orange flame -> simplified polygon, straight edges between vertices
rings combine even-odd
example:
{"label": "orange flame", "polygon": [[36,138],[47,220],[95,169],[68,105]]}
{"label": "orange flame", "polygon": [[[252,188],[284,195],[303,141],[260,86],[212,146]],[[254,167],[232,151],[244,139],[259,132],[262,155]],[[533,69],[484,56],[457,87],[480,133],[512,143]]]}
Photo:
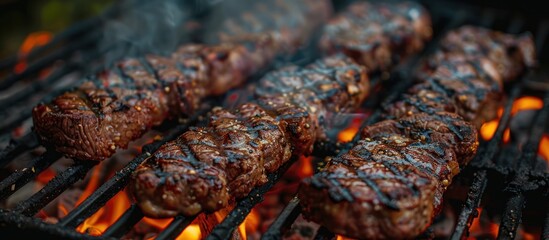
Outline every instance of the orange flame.
{"label": "orange flame", "polygon": [[481,219],[482,214],[483,210],[482,208],[477,209],[478,213],[478,217],[476,217],[473,221],[469,230],[470,233],[467,239],[469,240],[473,240],[480,236],[484,236],[488,235],[494,238],[498,235],[499,228],[499,224],[494,223],[490,221],[486,221]]}
{"label": "orange flame", "polygon": [[254,208],[246,218],[241,226],[244,225],[245,225],[245,231],[247,235],[250,235],[250,233],[254,233],[258,231],[260,220],[259,214],[255,208]]}
{"label": "orange flame", "polygon": [[20,61],[15,65],[14,71],[17,73],[21,73],[26,69],[27,65],[26,58],[27,54],[31,52],[34,48],[45,45],[50,41],[52,37],[52,33],[45,31],[39,31],[30,34],[27,36],[20,47],[19,52]]}
{"label": "orange flame", "polygon": [[[118,193],[94,214],[83,222],[77,229],[77,231],[95,236],[99,236],[111,225],[130,207],[131,202],[126,192],[122,191]],[[104,169],[104,164],[106,167],[106,162],[103,162],[94,168],[90,174],[90,179],[85,189],[77,201],[77,205],[79,204],[92,194],[101,184],[101,174]],[[198,224],[191,224],[179,235],[177,239],[180,240],[186,239],[197,240],[201,238],[200,228],[199,228]],[[145,217],[141,220],[147,224],[159,230],[159,231],[165,228],[173,219],[154,219]],[[65,209],[60,209],[65,207],[61,205],[59,205],[60,211],[68,211]]]}
{"label": "orange flame", "polygon": [[198,224],[191,224],[175,239],[180,240],[198,240],[202,238],[200,228]]}
{"label": "orange flame", "polygon": [[549,162],[549,134],[544,134],[540,142],[539,147],[538,154],[544,158],[545,160]]}
{"label": "orange flame", "polygon": [[352,140],[359,130],[361,123],[366,115],[361,114],[354,117],[347,128],[346,128],[339,132],[338,136],[338,140],[341,142],[348,142],[352,141]]}
{"label": "orange flame", "polygon": [[297,163],[297,166],[299,170],[297,174],[300,178],[304,178],[309,177],[313,175],[313,165],[312,161],[313,159],[312,157],[308,157],[302,156]]}
{"label": "orange flame", "polygon": [[[511,116],[513,116],[517,113],[521,111],[528,110],[537,110],[543,108],[543,101],[539,98],[531,96],[525,96],[516,100],[513,105],[511,112]],[[480,133],[481,137],[485,140],[490,140],[494,135],[498,126],[500,120],[503,114],[503,109],[501,106],[498,110],[498,118],[491,121],[485,123],[481,126]],[[507,128],[504,132],[503,139],[505,143],[509,142],[510,138],[510,129]]]}
{"label": "orange flame", "polygon": [[52,170],[49,168],[47,168],[39,174],[37,175],[36,180],[38,182],[43,183],[41,184],[45,184],[48,182],[56,176],[56,173]]}
{"label": "orange flame", "polygon": [[[198,224],[192,224],[183,230],[183,232],[175,239],[180,240],[197,240],[201,239],[201,233],[200,228]],[[167,227],[169,224],[173,219],[156,219],[145,217],[142,220],[142,221],[160,231],[161,230]],[[153,237],[149,239],[154,239],[154,237]]]}

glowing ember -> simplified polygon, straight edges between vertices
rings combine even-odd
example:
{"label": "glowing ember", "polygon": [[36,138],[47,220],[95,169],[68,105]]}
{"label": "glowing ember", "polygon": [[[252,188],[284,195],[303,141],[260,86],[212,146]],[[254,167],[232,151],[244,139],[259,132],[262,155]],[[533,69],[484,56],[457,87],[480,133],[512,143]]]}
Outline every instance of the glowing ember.
{"label": "glowing ember", "polygon": [[[528,110],[537,110],[543,108],[543,101],[536,97],[529,96],[525,96],[518,99],[513,103],[511,114],[513,116],[517,113],[521,111]],[[485,123],[481,126],[480,133],[481,137],[485,140],[490,140],[494,135],[497,129],[498,125],[503,113],[503,108],[498,109],[498,118],[491,121]],[[506,129],[504,133],[503,139],[506,144],[510,140],[510,129]]]}
{"label": "glowing ember", "polygon": [[479,208],[478,210],[477,208],[478,213],[478,217],[474,219],[469,230],[470,233],[467,239],[469,240],[473,240],[479,238],[486,238],[486,236],[490,236],[493,240],[497,236],[499,229],[499,225],[490,221],[486,221],[488,220],[482,216],[483,209]]}
{"label": "glowing ember", "polygon": [[339,132],[338,136],[338,140],[341,142],[348,142],[352,141],[352,140],[359,130],[361,123],[366,115],[360,114],[355,117],[352,120],[348,127]]}
{"label": "glowing ember", "polygon": [[127,209],[130,205],[130,201],[126,193],[123,191],[116,194],[113,199],[109,200],[105,206],[101,208],[94,214],[83,222],[77,229],[77,231],[90,234],[91,235],[101,234],[103,232],[121,216]]}
{"label": "glowing ember", "polygon": [[200,228],[198,224],[191,224],[175,239],[180,240],[198,240],[202,238]]}
{"label": "glowing ember", "polygon": [[[121,191],[108,201],[105,206],[101,208],[94,214],[83,222],[76,230],[80,232],[95,236],[99,236],[111,225],[130,207],[131,203],[130,199],[125,191]],[[100,186],[101,182],[102,171],[109,165],[102,163],[100,165],[96,166],[90,174],[90,179],[84,191],[77,201],[77,205],[79,204],[95,191]],[[201,238],[200,227],[196,224],[191,224],[179,235],[177,239],[186,239],[197,240]],[[159,231],[168,226],[172,219],[155,219],[144,217],[142,221],[146,224],[155,228]],[[59,211],[67,211],[61,204]]]}
{"label": "glowing ember", "polygon": [[28,53],[33,49],[40,46],[44,45],[50,41],[53,35],[49,32],[44,31],[40,31],[29,34],[23,42],[19,50],[19,56],[21,60],[17,63],[14,69],[15,73],[21,73],[26,69],[27,65],[25,58]]}
{"label": "glowing ember", "polygon": [[513,115],[520,111],[527,110],[537,110],[542,108],[543,106],[543,101],[540,99],[536,97],[529,96],[525,96],[518,99],[517,99],[513,105],[512,112],[511,112]]}
{"label": "glowing ember", "polygon": [[52,170],[49,168],[47,168],[47,169],[43,171],[36,177],[36,181],[41,183],[44,184],[48,183],[48,182],[56,176],[56,173]]}
{"label": "glowing ember", "polygon": [[313,175],[313,168],[312,157],[307,157],[301,156],[297,164],[299,164],[298,165],[299,172],[297,174],[300,178],[304,178],[309,177]]}
{"label": "glowing ember", "polygon": [[163,229],[168,226],[168,224],[173,220],[171,219],[157,219],[145,217],[141,220],[144,222],[151,226],[152,226],[160,230],[161,229]]}
{"label": "glowing ember", "polygon": [[521,230],[521,235],[523,240],[533,240],[537,239],[535,235],[530,233],[528,233],[523,230]]}
{"label": "glowing ember", "polygon": [[539,149],[538,154],[543,157],[546,161],[549,161],[549,134],[544,134],[541,140],[539,145]]}
{"label": "glowing ember", "polygon": [[[249,235],[258,231],[258,228],[260,223],[259,214],[255,208],[254,208],[246,218],[242,225],[245,225],[245,232]],[[245,236],[247,235],[242,235]]]}

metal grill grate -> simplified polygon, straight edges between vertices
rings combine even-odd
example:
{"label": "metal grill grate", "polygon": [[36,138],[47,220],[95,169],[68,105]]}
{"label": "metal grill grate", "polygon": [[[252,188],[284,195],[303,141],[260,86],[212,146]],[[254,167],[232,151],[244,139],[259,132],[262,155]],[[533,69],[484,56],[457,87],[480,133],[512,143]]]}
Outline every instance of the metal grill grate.
{"label": "metal grill grate", "polygon": [[[522,150],[516,170],[503,165],[496,158],[502,147],[504,132],[509,125],[513,103],[535,83],[530,79],[539,79],[543,75],[530,73],[511,86],[500,122],[493,138],[489,141],[483,142],[469,169],[474,172],[467,197],[459,215],[452,239],[460,239],[467,235],[472,220],[476,215],[487,187],[494,177],[512,178],[506,185],[507,198],[505,202],[498,239],[512,239],[516,235],[528,193],[535,191],[542,193],[542,198],[547,199],[549,175],[535,170],[533,165],[549,113],[549,88],[543,89],[545,107],[537,112],[526,147]],[[0,210],[0,232],[47,236],[70,239],[120,238],[145,216],[134,204],[98,238],[78,233],[74,229],[96,212],[125,187],[133,170],[165,142],[176,138],[210,108],[206,107],[185,124],[176,126],[161,140],[145,145],[141,154],[126,165],[56,224],[49,224],[32,217],[46,205],[82,177],[97,164],[83,161],[75,161],[74,165],[59,174],[42,189],[31,197],[21,202],[12,210]],[[478,9],[462,4],[421,1],[432,13],[436,36],[424,52],[393,71],[389,80],[382,81],[380,77],[374,78],[373,83],[385,87],[368,99],[364,107],[370,109],[376,109],[360,128],[378,121],[381,114],[380,105],[395,101],[410,84],[409,75],[419,62],[433,51],[444,32],[464,24],[474,24],[514,33],[528,30],[534,33],[539,56],[544,56],[544,48],[549,30],[549,21],[530,23],[528,19],[517,18],[509,13],[487,9]],[[71,43],[41,58],[19,75],[11,75],[0,82],[0,90],[7,89],[17,81],[34,76],[54,60],[67,58],[97,41],[98,35],[95,25],[116,15],[123,6],[116,6],[101,17],[78,24],[61,34],[49,44],[31,53],[30,57],[34,58],[45,53],[47,49],[61,42],[69,41]],[[33,82],[28,89],[0,101],[0,108],[8,107],[6,113],[12,115],[9,120],[0,124],[0,135],[10,132],[28,118],[33,104],[31,98],[72,71],[82,71],[86,62],[101,58],[112,49],[123,46],[114,43],[110,48],[91,52],[79,63],[70,63],[50,75],[43,81]],[[253,190],[246,198],[238,201],[235,208],[212,231],[206,239],[228,239],[232,233],[293,163],[295,159],[282,166],[277,172],[268,175],[269,183]],[[58,160],[62,154],[50,150],[31,160],[26,170],[15,172],[0,182],[0,199],[4,200]],[[298,198],[294,198],[282,211],[264,234],[262,239],[279,239],[298,217],[301,211]],[[18,156],[39,146],[35,137],[30,132],[0,152],[0,166],[5,166]],[[179,235],[196,217],[177,216],[158,234],[157,239],[172,239]],[[315,155],[323,157],[336,155],[336,149],[343,153],[351,144],[320,143],[316,145]],[[542,231],[542,239],[549,239],[549,207],[548,203]],[[319,228],[314,239],[332,239],[336,236],[324,228]],[[0,70],[10,69],[16,62],[16,58],[0,62]],[[55,96],[59,91],[46,93],[46,99]],[[211,99],[209,106],[219,103],[219,99]],[[207,6],[201,5],[195,9],[207,10]],[[137,6],[145,4],[134,1]],[[315,56],[301,52],[311,58]],[[71,41],[78,35],[78,41]]]}

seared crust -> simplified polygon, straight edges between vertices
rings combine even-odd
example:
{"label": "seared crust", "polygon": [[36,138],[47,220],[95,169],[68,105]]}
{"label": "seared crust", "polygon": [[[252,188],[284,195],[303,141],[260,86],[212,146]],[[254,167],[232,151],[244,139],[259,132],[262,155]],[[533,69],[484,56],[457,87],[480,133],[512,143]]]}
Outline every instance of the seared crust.
{"label": "seared crust", "polygon": [[[176,186],[182,189],[173,191],[167,195],[180,199],[181,204],[176,207],[158,197],[161,192],[170,191],[162,185],[164,181],[157,180],[163,174],[158,174],[157,179],[144,178],[143,176],[153,176],[154,171],[164,171],[151,168],[156,161],[165,161],[152,157],[145,162],[132,177],[131,188],[143,211],[147,216],[160,217],[169,217],[179,213],[189,216],[203,210],[212,211],[211,206],[223,207],[233,197],[239,198],[247,195],[251,189],[264,183],[266,173],[275,171],[292,156],[298,156],[311,153],[315,141],[323,139],[326,134],[324,122],[328,113],[349,112],[357,108],[369,94],[369,85],[366,68],[357,64],[350,58],[338,55],[320,60],[304,68],[292,66],[267,74],[259,83],[256,92],[256,103],[245,104],[232,111],[216,109],[208,127],[192,129],[177,140],[191,147],[191,142],[203,147],[193,148],[194,158],[224,172],[213,182],[227,184],[225,188],[203,189],[196,195],[186,190],[194,187],[183,184]],[[375,28],[380,24],[385,27],[384,37],[390,36],[401,37],[402,33],[398,30],[392,30],[388,26],[391,22],[374,22],[373,26],[366,21],[362,28]],[[396,41],[389,47],[389,51],[412,51],[398,54],[402,56],[419,50],[421,44],[407,50],[407,41]],[[415,31],[428,31],[429,34],[422,35],[421,42],[430,37],[430,23],[426,21],[414,22]],[[228,146],[238,146],[242,151],[227,153]],[[189,174],[188,172],[176,170],[163,175]],[[212,198],[198,200],[200,196],[205,196],[204,191]],[[380,61],[376,66],[385,66],[382,58],[373,61]],[[369,38],[356,40],[368,45]],[[223,143],[227,138],[232,139],[231,145]],[[406,14],[400,11],[391,14]],[[355,29],[343,29],[348,32]],[[183,136],[195,136],[184,139]],[[228,161],[236,164],[224,164]],[[192,172],[202,170],[197,168]]]}
{"label": "seared crust", "polygon": [[[185,45],[169,57],[155,56],[121,61],[112,68],[94,77],[75,90],[61,95],[49,103],[39,105],[33,109],[34,128],[45,145],[50,146],[69,157],[90,160],[102,160],[111,156],[119,148],[126,148],[129,142],[139,137],[149,129],[169,118],[185,117],[193,114],[207,96],[223,94],[231,88],[242,84],[248,76],[263,68],[273,60],[277,54],[288,54],[304,44],[313,30],[329,16],[331,9],[326,0],[317,1],[312,6],[310,0],[294,1],[277,1],[271,3],[277,5],[278,10],[265,13],[261,16],[245,14],[241,20],[247,24],[262,27],[242,29],[243,33],[241,37],[215,36],[224,42],[211,45]],[[301,7],[292,10],[296,16],[292,19],[280,18],[281,10],[293,6],[294,2]],[[320,14],[313,14],[313,10]]]}
{"label": "seared crust", "polygon": [[[34,129],[45,145],[52,145],[56,150],[74,158],[92,160],[102,160],[110,156],[119,148],[125,148],[129,142],[139,137],[152,126],[160,124],[167,118],[192,114],[198,107],[205,96],[222,92],[244,81],[253,64],[246,49],[237,45],[225,44],[213,47],[208,47],[201,45],[190,45],[182,47],[171,57],[148,56],[140,59],[129,59],[121,62],[112,69],[97,75],[72,92],[68,92],[56,98],[51,103],[37,105],[33,110]],[[231,83],[227,83],[228,76],[233,76]],[[215,90],[209,90],[210,85],[216,86]]]}
{"label": "seared crust", "polygon": [[[158,217],[170,217],[178,214],[193,215],[203,210],[214,211],[224,207],[231,198],[243,198],[255,187],[263,184],[267,181],[266,174],[275,171],[292,157],[311,153],[314,142],[325,135],[321,120],[327,112],[337,108],[344,112],[356,108],[368,91],[368,81],[365,69],[342,55],[324,59],[304,68],[292,67],[279,70],[268,75],[261,81],[265,87],[259,90],[257,103],[244,104],[232,111],[220,108],[214,109],[207,127],[193,128],[154,154],[141,165],[132,176],[130,186],[142,210],[147,216]],[[288,82],[291,78],[295,81],[292,88],[270,88],[272,81]],[[209,170],[198,175],[205,179],[186,181],[196,177],[187,175],[201,172],[205,169]],[[212,187],[197,188],[193,184],[212,182]],[[166,167],[162,164],[177,159],[174,167]],[[179,180],[175,183],[165,180],[166,176]],[[183,151],[174,151],[171,146],[177,146],[177,149],[188,149],[187,153]],[[346,101],[332,102],[333,99],[345,99]],[[162,198],[160,193],[165,193],[167,197]],[[218,175],[209,175],[214,172]]]}
{"label": "seared crust", "polygon": [[493,68],[501,77],[503,82],[513,80],[523,72],[525,67],[533,67],[537,65],[535,50],[535,46],[531,33],[524,33],[518,36],[473,26],[464,26],[454,31],[448,33],[442,41],[438,51],[430,60],[427,65],[438,66],[437,62],[450,59],[457,60],[470,60],[477,61],[480,59],[487,59],[493,64]]}
{"label": "seared crust", "polygon": [[405,2],[396,4],[384,3],[357,2],[351,5],[342,13],[333,18],[325,27],[320,46],[326,53],[342,52],[351,57],[356,61],[367,67],[369,72],[386,71],[404,58],[422,49],[425,42],[431,38],[432,33],[430,16],[421,5],[411,2]]}
{"label": "seared crust", "polygon": [[[420,70],[418,82],[403,96],[402,100],[388,106],[385,120],[367,127],[361,132],[361,138],[350,151],[335,158],[320,172],[302,182],[299,193],[305,217],[323,225],[335,233],[362,239],[409,239],[418,235],[426,229],[440,209],[444,192],[454,177],[476,154],[478,143],[476,130],[484,122],[494,117],[503,92],[502,82],[516,76],[535,61],[527,54],[518,61],[515,52],[501,51],[500,41],[526,44],[522,49],[533,49],[532,40],[467,26],[448,33],[447,39],[461,39],[467,43],[454,42],[450,51],[448,41],[435,55],[434,60]],[[489,42],[502,55],[495,59],[488,45]],[[503,64],[513,71],[502,71],[497,64]],[[481,46],[482,51],[470,50],[470,46]]]}

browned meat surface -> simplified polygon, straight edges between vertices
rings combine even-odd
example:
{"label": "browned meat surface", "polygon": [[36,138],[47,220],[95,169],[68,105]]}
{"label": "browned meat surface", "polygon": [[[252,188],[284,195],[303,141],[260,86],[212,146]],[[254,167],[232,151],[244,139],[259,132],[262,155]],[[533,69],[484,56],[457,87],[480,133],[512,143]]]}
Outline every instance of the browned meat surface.
{"label": "browned meat surface", "polygon": [[503,85],[501,81],[501,77],[495,72],[490,72],[492,65],[489,60],[484,59],[484,63],[477,60],[464,61],[450,60],[444,60],[439,62],[439,66],[422,79],[408,91],[401,101],[387,107],[387,113],[391,116],[398,118],[420,112],[427,112],[431,114],[440,111],[444,111],[456,113],[463,117],[466,121],[471,121],[475,126],[479,127],[485,122],[492,119],[496,116],[497,108],[502,99],[502,91]]}
{"label": "browned meat surface", "polygon": [[[293,51],[303,43],[308,37],[302,33],[313,31],[315,27],[329,18],[332,14],[332,9],[330,1],[320,0],[302,0],[298,1],[292,0],[274,0],[268,1],[246,0],[238,0],[228,2],[217,8],[211,13],[214,17],[207,22],[205,27],[209,29],[205,40],[210,43],[229,42],[246,42],[251,38],[253,39],[255,35],[260,34],[266,39],[271,39],[276,45],[272,48],[278,51]],[[231,18],[235,11],[239,11],[244,12],[237,18]]]}
{"label": "browned meat surface", "polygon": [[[460,58],[445,58],[433,61],[431,67],[421,69],[419,82],[403,96],[403,100],[387,107],[387,119],[365,128],[361,134],[361,140],[354,145],[351,150],[335,158],[320,172],[302,182],[299,193],[305,216],[310,219],[323,225],[333,232],[350,237],[364,239],[409,239],[418,235],[426,229],[440,209],[443,194],[455,175],[473,158],[477,149],[477,129],[481,123],[493,117],[502,93],[502,80],[507,79],[508,73],[493,70],[497,64],[488,56],[475,52],[470,57],[467,49],[463,49]],[[482,32],[482,39],[475,37],[478,41],[489,42],[498,40],[485,38],[497,38],[503,34],[471,27],[464,27],[451,32],[449,36]],[[532,65],[524,59],[520,61],[509,60],[516,57],[514,52],[506,52],[498,61],[511,63],[510,68],[524,70],[524,66]],[[519,37],[507,35],[510,41],[518,41]],[[523,44],[531,44],[532,40],[523,40]],[[477,43],[473,42],[469,44],[462,44],[463,48]],[[530,45],[521,47],[525,49],[534,48]],[[440,56],[440,52],[434,56]]]}
{"label": "browned meat surface", "polygon": [[[156,152],[139,167],[132,176],[131,189],[140,207],[147,216],[158,217],[170,217],[180,213],[186,215],[194,215],[203,210],[212,211],[225,207],[231,198],[240,198],[246,196],[253,188],[266,182],[266,174],[275,171],[291,157],[310,153],[314,142],[325,134],[319,121],[326,113],[334,109],[349,110],[357,107],[368,92],[368,82],[365,69],[344,56],[335,56],[318,61],[305,68],[291,67],[271,73],[262,80],[265,84],[269,81],[296,81],[293,90],[280,91],[269,89],[260,90],[257,103],[244,104],[232,111],[220,108],[214,109],[207,127],[194,128],[183,134],[175,141],[169,143]],[[332,102],[333,99],[345,99],[346,101]]]}
{"label": "browned meat surface", "polygon": [[[245,104],[232,111],[221,109],[215,109],[208,126],[192,129],[145,161],[132,176],[131,189],[140,207],[147,216],[158,217],[169,217],[179,213],[186,215],[193,215],[203,210],[210,211],[217,210],[226,205],[229,199],[246,196],[253,188],[264,183],[266,174],[275,171],[291,157],[311,153],[315,141],[325,138],[324,122],[330,113],[339,112],[349,112],[357,108],[369,93],[369,85],[366,68],[355,63],[352,59],[340,54],[319,61],[303,68],[291,66],[270,73],[260,80],[256,90],[256,102]],[[400,29],[387,29],[379,34],[400,36]],[[400,41],[391,46],[391,50],[404,49],[407,42]],[[173,153],[172,148],[188,150]],[[407,50],[417,52],[419,47]],[[202,183],[211,182],[210,188]],[[383,26],[392,22],[381,22]],[[406,14],[401,12],[392,14]]]}
{"label": "browned meat surface", "polygon": [[[150,128],[169,118],[192,115],[206,96],[222,94],[232,87],[239,85],[249,76],[265,66],[274,59],[276,54],[287,54],[303,44],[314,28],[328,17],[330,10],[326,0],[318,1],[311,5],[309,0],[292,1],[292,2],[273,0],[271,4],[290,7],[293,2],[299,6],[291,11],[298,16],[288,19],[280,18],[281,8],[262,14],[260,18],[254,15],[245,15],[246,21],[255,16],[254,23],[265,27],[248,31],[245,38],[235,38],[213,45],[186,45],[168,57],[154,56],[138,59],[129,59],[119,62],[112,68],[98,75],[81,85],[77,90],[65,93],[49,103],[39,105],[33,109],[34,128],[44,144],[70,157],[89,160],[102,160],[109,157],[119,148],[125,148],[129,142],[139,137]],[[280,47],[290,41],[284,36],[279,36],[283,30],[287,34],[299,34],[300,39],[291,41],[294,45],[291,49]],[[321,11],[322,14],[311,14],[312,10]]]}
{"label": "browned meat surface", "polygon": [[532,67],[536,65],[536,58],[534,48],[535,46],[531,34],[527,33],[516,36],[483,28],[469,26],[465,26],[456,31],[453,31],[445,36],[441,43],[439,51],[430,60],[427,65],[438,66],[438,63],[444,59],[467,60],[489,60],[492,64],[494,69],[501,77],[503,81],[508,81],[513,80],[523,71],[525,67]]}
{"label": "browned meat surface", "polygon": [[432,32],[430,16],[423,7],[416,3],[406,2],[396,4],[386,3],[379,3],[357,2],[349,6],[347,10],[330,20],[326,27],[320,44],[322,49],[328,53],[341,51],[367,67],[368,71],[384,71],[403,58],[422,49],[425,42],[431,38]]}

